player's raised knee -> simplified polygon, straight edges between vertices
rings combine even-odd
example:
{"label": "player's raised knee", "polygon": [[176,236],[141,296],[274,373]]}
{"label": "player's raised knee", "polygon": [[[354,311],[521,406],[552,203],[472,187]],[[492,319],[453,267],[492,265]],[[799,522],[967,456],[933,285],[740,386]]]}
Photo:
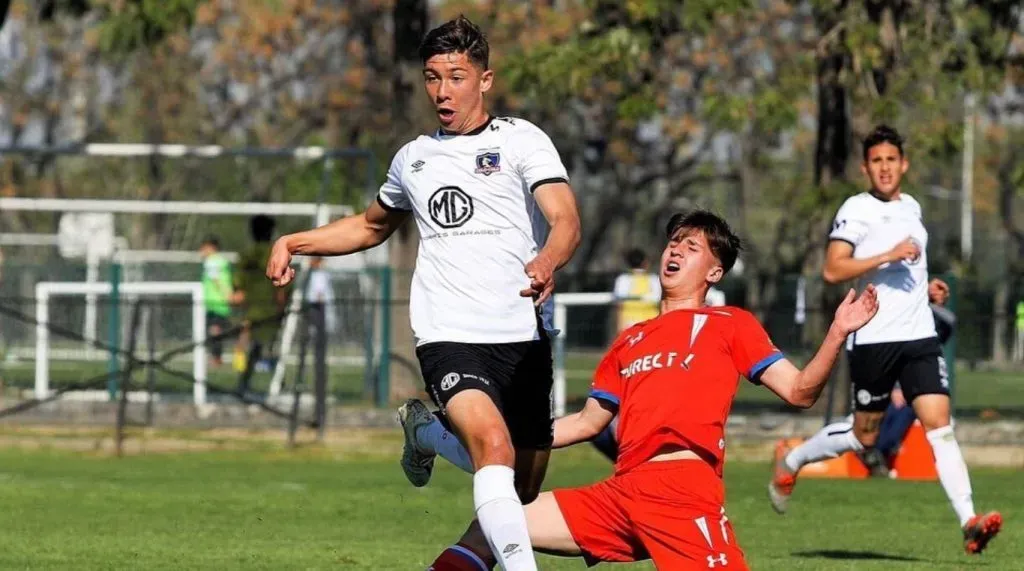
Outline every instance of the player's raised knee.
{"label": "player's raised knee", "polygon": [[514,463],[514,452],[508,432],[501,425],[484,428],[469,436],[467,444],[477,470],[483,466],[497,464],[512,467]]}

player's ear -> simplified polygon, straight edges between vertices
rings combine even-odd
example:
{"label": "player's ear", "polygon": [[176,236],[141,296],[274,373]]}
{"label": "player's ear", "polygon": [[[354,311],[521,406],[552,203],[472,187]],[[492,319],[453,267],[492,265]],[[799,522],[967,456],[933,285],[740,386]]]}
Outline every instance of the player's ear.
{"label": "player's ear", "polygon": [[706,277],[706,281],[711,284],[717,284],[724,276],[724,270],[721,265],[715,264],[709,271]]}
{"label": "player's ear", "polygon": [[860,164],[860,169],[862,173],[866,176],[869,176],[868,165],[866,160],[862,160]]}
{"label": "player's ear", "polygon": [[494,74],[493,70],[488,69],[481,72],[480,87],[481,93],[485,93],[490,90],[493,84],[493,80]]}
{"label": "player's ear", "polygon": [[909,168],[909,161],[904,154],[901,157],[901,174],[906,174]]}

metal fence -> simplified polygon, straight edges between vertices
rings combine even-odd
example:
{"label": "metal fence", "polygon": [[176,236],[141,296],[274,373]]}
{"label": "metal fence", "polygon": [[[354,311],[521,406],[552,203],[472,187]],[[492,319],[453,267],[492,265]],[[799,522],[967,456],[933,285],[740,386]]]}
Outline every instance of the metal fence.
{"label": "metal fence", "polygon": [[[111,391],[107,379],[120,361],[111,349],[124,348],[134,339],[139,355],[174,353],[164,364],[183,374],[155,371],[152,385],[164,402],[192,400],[194,354],[185,350],[193,344],[194,314],[189,297],[121,297],[119,311],[115,311],[108,296],[96,299],[95,344],[86,343],[87,299],[84,295],[55,297],[47,301],[49,341],[45,355],[39,355],[36,284],[46,281],[82,282],[85,269],[67,262],[55,260],[45,264],[5,264],[0,282],[0,370],[4,396],[9,403],[34,399],[40,359],[45,360],[51,390],[94,381],[90,388],[98,400]],[[331,300],[325,307],[327,391],[331,405],[384,406],[388,404],[387,362],[393,353],[411,353],[411,348],[392,347],[388,327],[407,328],[409,324],[390,321],[407,299],[390,299],[390,281],[404,277],[382,270],[330,271]],[[954,400],[958,415],[987,418],[1024,417],[1024,357],[1016,348],[1017,334],[1014,295],[1001,294],[1005,307],[995,309],[996,293],[978,282],[951,279],[956,293],[951,304],[958,317],[958,327],[947,354],[956,358]],[[595,365],[615,334],[615,304],[568,307],[561,359],[566,381],[566,403],[570,412],[584,400]],[[815,314],[826,324],[831,313],[808,303],[801,313],[797,305],[798,277],[785,276],[778,288],[779,293],[771,306],[747,308],[759,313],[776,344],[798,364],[809,358],[815,347],[805,328]],[[237,389],[244,364],[242,346],[233,330],[240,325],[240,315],[228,320],[229,331],[223,336],[224,356],[222,363],[209,362],[204,381],[214,388],[209,397],[213,402],[233,397],[221,393]],[[253,366],[248,388],[260,399],[282,392],[273,382],[276,359],[283,359],[290,376],[299,367],[298,336],[282,356],[280,324],[272,349]],[[734,410],[749,412],[793,412],[768,391],[743,382]],[[197,281],[200,265],[183,263],[137,268],[134,277],[148,281]],[[743,306],[745,283],[737,280],[723,284],[728,303]],[[132,334],[131,309],[136,300],[146,301],[146,322]],[[614,275],[588,275],[585,281],[592,290],[609,291]],[[583,281],[577,276],[562,281],[566,290]],[[841,406],[849,397],[840,388],[835,397]],[[112,268],[104,264],[99,274],[106,277]]]}

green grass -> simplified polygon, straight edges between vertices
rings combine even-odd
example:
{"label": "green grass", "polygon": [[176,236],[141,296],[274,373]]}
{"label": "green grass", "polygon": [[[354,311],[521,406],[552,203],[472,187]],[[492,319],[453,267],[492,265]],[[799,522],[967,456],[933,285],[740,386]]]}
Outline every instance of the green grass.
{"label": "green grass", "polygon": [[[0,502],[4,532],[0,536],[0,569],[338,569],[393,570],[424,569],[436,553],[460,534],[472,513],[470,477],[440,463],[433,483],[421,490],[408,486],[398,467],[395,434],[360,443],[361,452],[314,448],[288,452],[265,445],[250,450],[146,455],[119,459],[59,450],[0,450]],[[780,518],[769,509],[764,492],[766,466],[731,462],[726,471],[729,514],[753,570],[852,570],[1021,569],[1024,558],[1024,532],[1017,522],[1024,507],[1024,493],[1019,472],[981,469],[972,472],[978,507],[1002,509],[1008,526],[981,559],[963,556],[956,522],[938,483],[803,480],[798,486],[790,514]],[[546,487],[586,484],[607,475],[610,466],[587,446],[555,453]],[[546,570],[584,569],[583,562],[539,556],[540,568]],[[652,569],[647,563],[625,568]]]}

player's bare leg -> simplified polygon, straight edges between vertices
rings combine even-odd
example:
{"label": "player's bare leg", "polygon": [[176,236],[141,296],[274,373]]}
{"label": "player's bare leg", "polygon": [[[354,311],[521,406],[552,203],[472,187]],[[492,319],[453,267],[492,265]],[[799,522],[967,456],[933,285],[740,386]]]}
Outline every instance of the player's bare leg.
{"label": "player's bare leg", "polygon": [[826,426],[806,441],[794,448],[777,447],[773,469],[773,475],[768,487],[769,497],[773,508],[778,514],[786,513],[799,470],[806,464],[830,458],[835,458],[847,451],[861,451],[867,446],[873,446],[877,438],[883,412],[856,411],[852,424],[848,422],[837,422]]}
{"label": "player's bare leg", "polygon": [[[490,397],[480,390],[470,389],[454,395],[447,403],[446,416],[468,451],[474,467],[474,504],[480,529],[492,553],[506,571],[533,571],[537,569],[522,504],[516,491],[515,480],[515,454],[507,427],[501,414]],[[481,546],[474,545],[474,526],[471,526],[460,543],[475,550]],[[447,557],[447,550],[435,563],[434,569]]]}
{"label": "player's bare leg", "polygon": [[582,551],[575,541],[554,496],[551,492],[544,492],[525,508],[531,541],[536,551],[553,555],[568,556],[582,556]]}
{"label": "player's bare leg", "polygon": [[964,548],[967,553],[980,553],[1001,529],[1002,519],[998,512],[991,512],[980,516],[975,513],[972,496],[972,488],[967,468],[950,422],[950,398],[944,394],[924,394],[914,399],[911,404],[925,431],[929,443],[933,450],[938,476],[963,530]]}
{"label": "player's bare leg", "polygon": [[546,474],[550,456],[550,449],[532,449],[516,448],[516,455],[515,468],[516,490],[521,500],[524,505],[530,504],[537,499]]}

